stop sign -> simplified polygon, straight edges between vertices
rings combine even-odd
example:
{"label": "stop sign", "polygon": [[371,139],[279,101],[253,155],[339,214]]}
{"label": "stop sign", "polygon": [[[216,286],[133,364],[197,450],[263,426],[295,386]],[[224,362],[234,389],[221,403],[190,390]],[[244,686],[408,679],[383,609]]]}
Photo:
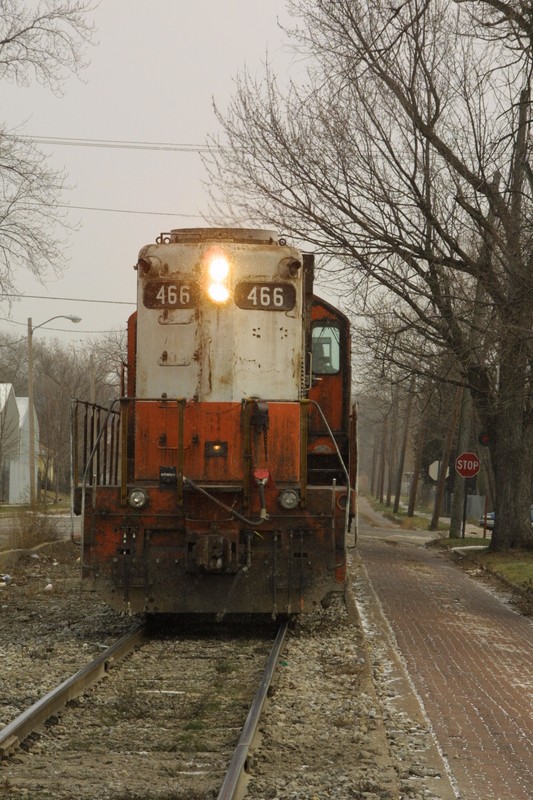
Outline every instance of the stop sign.
{"label": "stop sign", "polygon": [[472,478],[480,471],[480,462],[477,454],[470,452],[463,452],[456,458],[455,465],[456,472],[461,476],[465,478]]}

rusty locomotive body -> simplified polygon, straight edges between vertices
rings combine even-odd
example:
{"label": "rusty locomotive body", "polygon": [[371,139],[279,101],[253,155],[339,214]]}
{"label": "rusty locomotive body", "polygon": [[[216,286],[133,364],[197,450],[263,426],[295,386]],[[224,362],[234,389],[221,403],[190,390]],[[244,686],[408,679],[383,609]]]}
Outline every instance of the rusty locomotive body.
{"label": "rusty locomotive body", "polygon": [[82,514],[82,587],[98,591],[111,606],[137,613],[296,613],[310,610],[333,593],[344,593],[346,576],[345,539],[355,513],[356,442],[354,413],[350,406],[350,341],[348,320],[337,309],[313,295],[313,261],[267,231],[243,229],[182,229],[165,234],[141,250],[137,264],[138,306],[128,323],[128,354],[123,396],[106,410],[84,402],[73,404],[73,459],[76,512]]}

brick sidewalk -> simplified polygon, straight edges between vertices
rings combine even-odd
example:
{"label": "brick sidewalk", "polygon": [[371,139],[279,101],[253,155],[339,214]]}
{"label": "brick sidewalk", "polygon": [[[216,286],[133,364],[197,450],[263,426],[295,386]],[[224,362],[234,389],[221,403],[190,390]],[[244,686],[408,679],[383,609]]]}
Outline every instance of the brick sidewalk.
{"label": "brick sidewalk", "polygon": [[435,551],[402,541],[402,533],[398,532],[395,545],[390,542],[390,528],[386,532],[388,541],[381,541],[379,531],[362,521],[358,548],[375,592],[378,596],[414,685],[446,759],[458,796],[464,800],[533,800],[533,622],[515,612],[486,588]]}

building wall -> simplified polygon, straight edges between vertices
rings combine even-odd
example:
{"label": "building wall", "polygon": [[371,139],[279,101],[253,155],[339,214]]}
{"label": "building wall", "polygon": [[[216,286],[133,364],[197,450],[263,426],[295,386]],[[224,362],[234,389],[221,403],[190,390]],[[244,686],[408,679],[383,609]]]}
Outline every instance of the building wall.
{"label": "building wall", "polygon": [[[2,501],[14,504],[21,504],[29,501],[30,472],[29,457],[29,429],[28,398],[16,398],[12,384],[0,384],[0,475],[4,477],[3,485],[0,487],[3,491]],[[37,469],[39,458],[39,428],[37,418],[33,409],[35,424],[35,451],[36,457],[34,467],[37,486]]]}

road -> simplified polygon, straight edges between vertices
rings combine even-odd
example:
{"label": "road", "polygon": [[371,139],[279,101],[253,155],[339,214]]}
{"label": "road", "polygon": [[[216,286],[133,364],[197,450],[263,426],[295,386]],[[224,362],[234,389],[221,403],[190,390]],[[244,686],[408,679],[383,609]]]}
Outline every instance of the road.
{"label": "road", "polygon": [[431,726],[447,778],[446,785],[435,797],[468,800],[533,800],[533,622],[514,610],[507,597],[494,591],[474,575],[468,574],[442,554],[422,546],[435,535],[427,532],[405,532],[373,514],[363,500],[358,543],[364,574],[358,589],[362,597],[374,598],[383,618],[382,631],[408,673],[401,695],[415,697],[420,712]]}

